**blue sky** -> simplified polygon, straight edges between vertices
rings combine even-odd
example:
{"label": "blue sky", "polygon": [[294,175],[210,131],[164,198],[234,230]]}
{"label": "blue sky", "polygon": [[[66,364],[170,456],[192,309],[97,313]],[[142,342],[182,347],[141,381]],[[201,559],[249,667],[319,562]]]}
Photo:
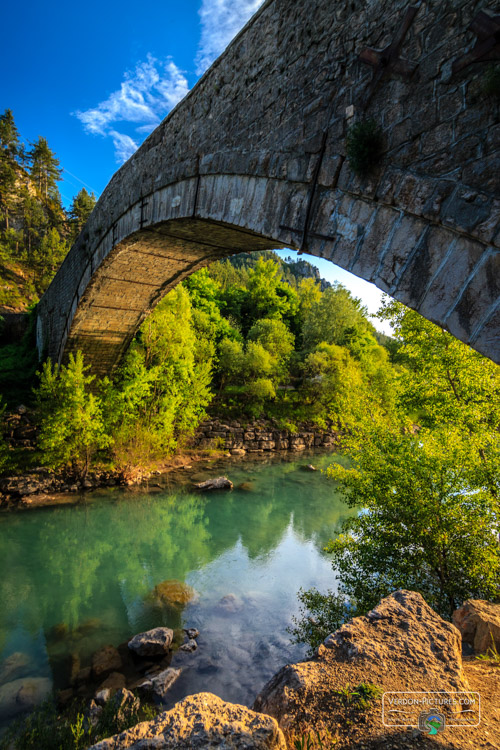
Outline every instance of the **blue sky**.
{"label": "blue sky", "polygon": [[[81,5],[54,0],[44,3],[30,1],[26,6],[6,5],[2,14],[4,32],[0,52],[4,74],[0,87],[0,110],[11,108],[21,135],[26,141],[33,141],[40,135],[46,137],[65,171],[60,188],[66,207],[83,184],[99,196],[115,171],[186,93],[260,5],[262,0],[185,0],[181,3],[170,0],[154,4],[121,0],[89,1]],[[375,288],[325,261],[307,258],[320,268],[322,275],[332,281],[338,279],[361,297],[372,313],[379,306],[380,294]]]}

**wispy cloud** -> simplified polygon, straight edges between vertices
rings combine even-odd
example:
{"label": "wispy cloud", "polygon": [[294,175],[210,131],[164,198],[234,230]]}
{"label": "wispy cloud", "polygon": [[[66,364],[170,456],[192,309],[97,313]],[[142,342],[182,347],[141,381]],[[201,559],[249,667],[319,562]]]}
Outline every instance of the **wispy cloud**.
{"label": "wispy cloud", "polygon": [[197,74],[201,75],[224,49],[243,26],[261,5],[263,0],[203,0],[199,13],[201,20],[201,37],[198,51],[195,62]]}
{"label": "wispy cloud", "polygon": [[117,161],[121,163],[130,157],[139,144],[134,138],[117,130],[117,123],[133,123],[135,132],[142,135],[150,133],[176,104],[185,96],[189,89],[187,80],[184,74],[171,59],[161,62],[149,55],[147,60],[138,64],[133,72],[126,73],[119,89],[115,91],[105,100],[93,108],[75,113],[88,133],[112,137],[114,144]]}

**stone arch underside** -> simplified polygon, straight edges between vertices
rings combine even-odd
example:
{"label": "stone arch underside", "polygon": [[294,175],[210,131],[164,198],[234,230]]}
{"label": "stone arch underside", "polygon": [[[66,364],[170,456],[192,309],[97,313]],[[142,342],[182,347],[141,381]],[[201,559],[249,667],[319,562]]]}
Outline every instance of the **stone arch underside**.
{"label": "stone arch underside", "polygon": [[[364,46],[382,47],[394,36],[407,5],[401,0],[382,8],[370,0],[334,3],[312,0],[299,5],[291,0],[269,0],[191,92],[113,177],[84,229],[38,307],[37,346],[59,362],[70,352],[81,348],[96,375],[111,373],[143,319],[170,288],[199,268],[236,252],[289,247],[328,259],[379,287],[498,362],[500,358],[500,184],[500,128],[492,103],[481,96],[482,64],[452,76],[451,61],[476,41],[468,27],[480,4],[466,0],[454,3],[454,14],[446,3],[422,2],[400,52],[418,63],[411,82],[387,75],[367,100],[373,72],[357,60]],[[384,159],[366,179],[355,176],[346,157],[345,139],[353,117],[373,116],[384,133]],[[369,22],[377,5],[377,25]]]}

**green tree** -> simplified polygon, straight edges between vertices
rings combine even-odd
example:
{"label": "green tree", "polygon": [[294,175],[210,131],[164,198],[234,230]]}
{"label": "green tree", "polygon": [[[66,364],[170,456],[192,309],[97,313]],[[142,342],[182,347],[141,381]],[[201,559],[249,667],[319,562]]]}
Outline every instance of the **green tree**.
{"label": "green tree", "polygon": [[362,613],[374,606],[382,597],[401,587],[419,591],[433,608],[448,618],[465,598],[497,599],[500,595],[499,505],[487,486],[484,466],[460,431],[451,428],[432,432],[423,429],[418,433],[385,430],[376,430],[367,441],[366,433],[355,436],[346,447],[351,463],[350,469],[334,463],[327,472],[338,482],[348,504],[364,510],[344,524],[344,533],[328,545],[342,589]]}
{"label": "green tree", "polygon": [[56,228],[51,228],[42,237],[39,245],[32,254],[32,262],[35,268],[37,276],[37,292],[42,293],[48,285],[62,262],[68,251],[68,246],[65,240],[62,240]]}
{"label": "green tree", "polygon": [[67,366],[52,365],[50,360],[46,361],[39,375],[40,382],[35,394],[39,427],[37,446],[45,464],[51,469],[69,468],[80,477],[85,477],[92,461],[98,451],[109,446],[112,440],[106,434],[102,414],[101,399],[90,391],[90,386],[95,377],[87,374],[88,367],[84,366],[83,355],[78,351],[76,355],[70,354]]}
{"label": "green tree", "polygon": [[50,148],[46,139],[40,136],[32,146],[28,153],[28,157],[30,165],[30,174],[32,179],[46,203],[50,200],[58,204],[60,203],[60,197],[57,184],[61,177],[62,171],[59,167],[60,162]]}
{"label": "green tree", "polygon": [[269,318],[262,318],[253,325],[248,334],[248,341],[255,341],[261,344],[271,356],[275,362],[275,374],[280,379],[286,374],[289,359],[294,349],[295,338],[292,332],[288,328],[283,321]]}
{"label": "green tree", "polygon": [[312,406],[312,412],[318,416],[327,416],[337,421],[341,425],[353,425],[366,417],[364,386],[361,368],[346,348],[322,342],[311,352],[307,356],[304,362],[304,381],[301,389],[306,401]]}
{"label": "green tree", "polygon": [[248,284],[248,303],[249,307],[248,316],[252,323],[259,318],[273,318],[277,319],[294,317],[297,313],[299,304],[297,293],[287,284],[281,281],[281,272],[278,263],[273,260],[266,260],[259,258],[254,268],[249,271]]}
{"label": "green tree", "polygon": [[368,323],[365,317],[366,311],[359,299],[353,297],[349,291],[339,283],[332,287],[325,290],[317,302],[312,301],[305,312],[302,332],[304,349],[310,350],[322,342],[330,344],[342,345],[345,334],[355,328],[366,329]]}
{"label": "green tree", "polygon": [[410,414],[416,422],[432,430],[446,426],[453,427],[461,431],[471,448],[479,454],[488,472],[490,490],[499,494],[500,374],[498,366],[417,313],[394,301],[387,301],[381,311],[379,316],[390,321],[394,329],[396,339],[400,345],[398,356],[405,365],[401,370],[399,380],[399,410]]}
{"label": "green tree", "polygon": [[14,208],[16,195],[16,185],[18,177],[19,168],[17,161],[19,150],[19,136],[17,128],[15,124],[12,111],[8,108],[0,117],[0,204],[5,223],[5,229],[9,231],[9,215]]}
{"label": "green tree", "polygon": [[193,312],[188,291],[180,284],[160,302],[151,316],[145,321],[125,357],[114,384],[105,383],[106,422],[115,439],[114,451],[117,463],[124,466],[149,460],[172,451],[180,440],[192,433],[205,414],[205,408],[211,400],[211,361],[199,358],[199,341],[193,322]]}
{"label": "green tree", "polygon": [[70,239],[72,244],[75,242],[83,227],[87,221],[95,206],[96,200],[94,193],[89,194],[85,188],[82,188],[74,198],[69,210],[69,216],[71,231]]}
{"label": "green tree", "polygon": [[19,133],[14,120],[12,110],[6,109],[2,115],[0,115],[0,147],[2,155],[14,160],[18,157],[20,145],[19,137]]}

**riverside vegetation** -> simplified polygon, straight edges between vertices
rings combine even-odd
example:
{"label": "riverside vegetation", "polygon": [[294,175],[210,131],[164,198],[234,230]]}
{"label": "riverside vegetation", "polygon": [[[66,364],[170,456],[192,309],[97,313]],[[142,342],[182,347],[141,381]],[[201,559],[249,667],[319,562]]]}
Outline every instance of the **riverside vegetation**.
{"label": "riverside vegetation", "polygon": [[[168,294],[142,326],[113,378],[94,381],[79,353],[60,369],[47,360],[37,371],[30,328],[23,341],[0,349],[0,384],[7,407],[23,401],[33,408],[38,425],[37,452],[10,452],[4,439],[0,446],[0,467],[4,473],[34,463],[83,478],[91,467],[118,467],[151,462],[182,447],[208,412],[245,421],[265,415],[289,431],[305,420],[322,427],[333,424],[343,433],[343,450],[350,460],[349,469],[335,463],[329,470],[350,505],[364,510],[346,521],[341,535],[327,545],[338,577],[337,590],[323,593],[313,589],[299,593],[304,609],[293,630],[293,637],[314,647],[348,617],[365,613],[397,587],[419,591],[430,605],[447,618],[468,597],[499,601],[499,532],[500,380],[497,366],[404,306],[388,300],[379,315],[394,326],[395,338],[382,337],[371,324],[361,303],[340,285],[322,285],[306,262],[283,261],[274,253],[266,252],[237,256],[197,272]],[[27,151],[21,147],[10,110],[0,117],[1,220],[0,255],[5,280],[0,301],[4,309],[19,309],[37,301],[93,207],[94,198],[81,190],[68,214],[63,211],[57,189],[59,163],[42,138]]]}

